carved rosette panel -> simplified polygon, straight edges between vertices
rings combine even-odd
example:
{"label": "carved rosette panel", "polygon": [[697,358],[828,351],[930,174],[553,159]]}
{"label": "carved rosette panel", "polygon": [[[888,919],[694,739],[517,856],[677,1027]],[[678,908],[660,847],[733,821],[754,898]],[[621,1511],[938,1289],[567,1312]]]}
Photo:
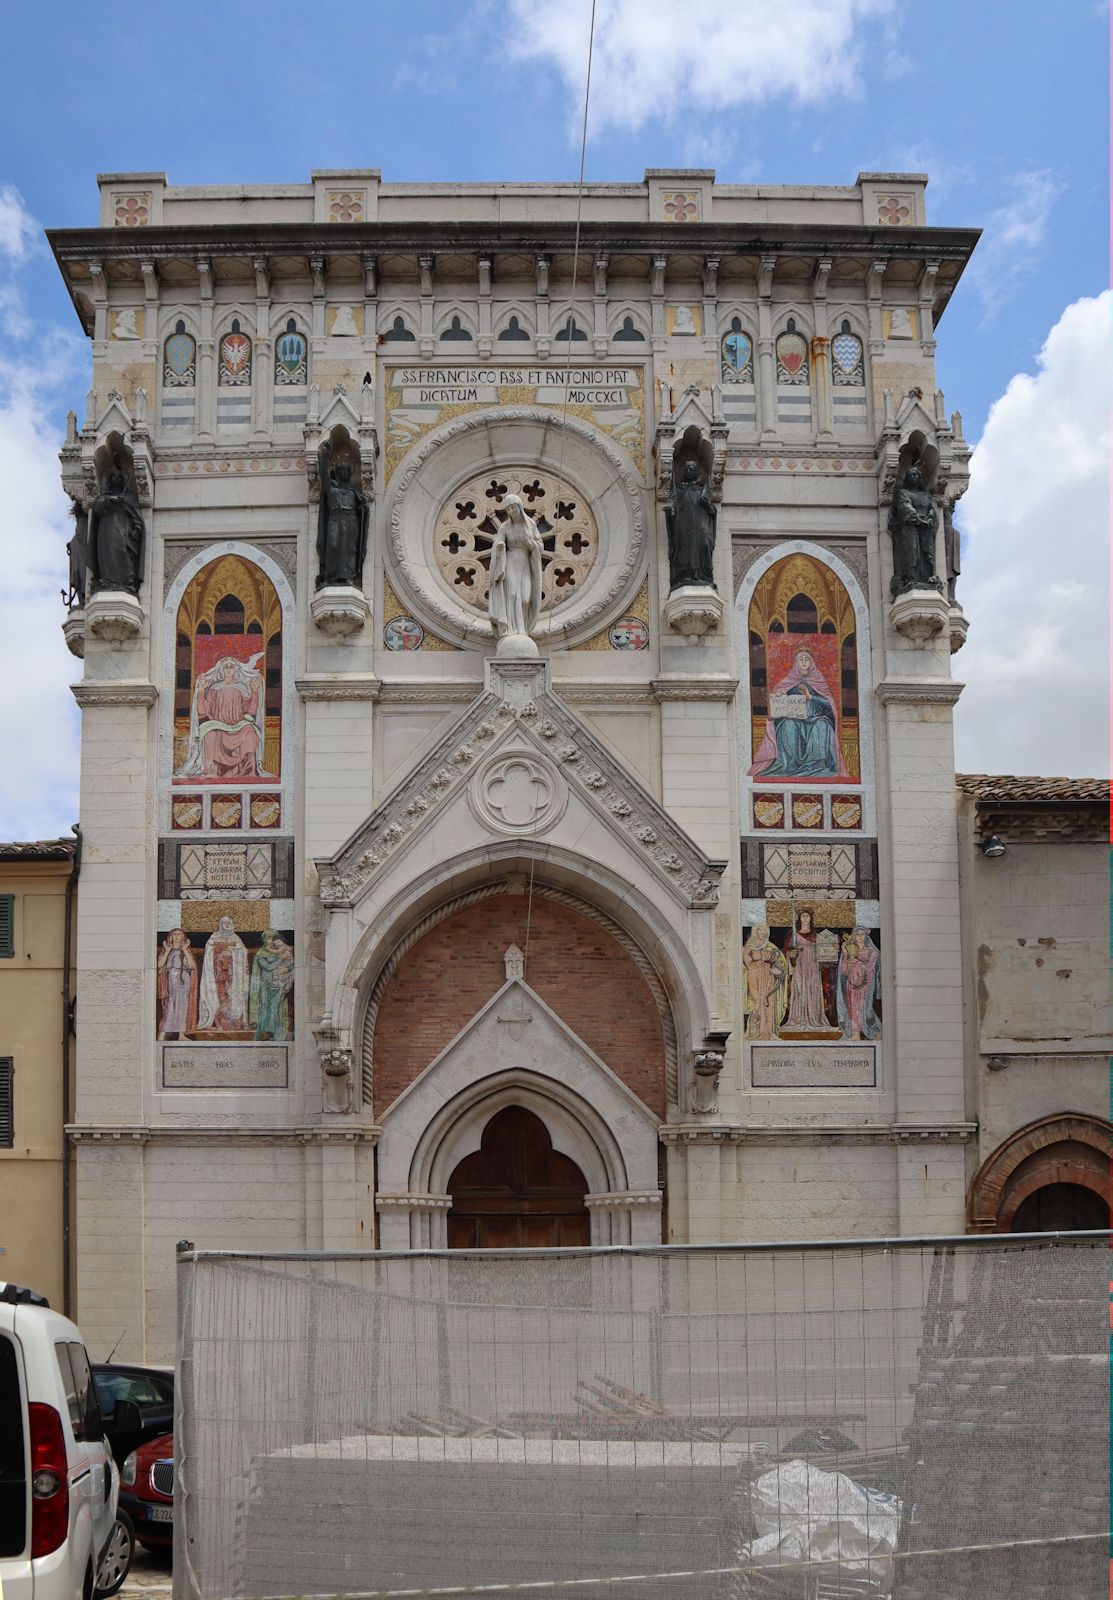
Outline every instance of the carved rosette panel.
{"label": "carved rosette panel", "polygon": [[568,797],[567,786],[558,771],[546,760],[529,752],[517,751],[495,756],[474,779],[470,791],[471,804],[479,819],[493,829],[507,834],[526,833],[536,836],[551,827],[563,813]]}
{"label": "carved rosette panel", "polygon": [[577,595],[597,559],[599,539],[595,520],[585,496],[575,486],[555,474],[529,466],[500,468],[471,477],[448,497],[436,521],[433,534],[435,566],[443,583],[456,599],[486,614],[491,547],[506,514],[501,508],[506,494],[516,494],[536,523],[543,539],[542,574],[542,611],[557,610]]}

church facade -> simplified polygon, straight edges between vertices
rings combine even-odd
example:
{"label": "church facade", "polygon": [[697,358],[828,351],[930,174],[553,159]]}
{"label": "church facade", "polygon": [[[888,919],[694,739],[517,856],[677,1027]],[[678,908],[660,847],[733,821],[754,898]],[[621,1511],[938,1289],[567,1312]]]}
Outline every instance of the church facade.
{"label": "church facade", "polygon": [[62,449],[63,482],[76,507],[67,639],[84,666],[74,692],[83,711],[75,1160],[78,1304],[86,1335],[154,1356],[172,1347],[173,1245],[183,1235],[203,1247],[298,1249],[699,1241],[962,1232],[977,1152],[967,1077],[951,657],[965,637],[951,509],[966,485],[968,448],[935,383],[936,329],[977,233],[927,226],[923,175],[866,174],[844,188],[736,187],[686,169],[584,190],[558,185],[390,185],[372,171],[315,173],[309,183],[244,191],[173,187],[159,174],[102,176],[100,226],[50,236],[93,353],[93,388]]}

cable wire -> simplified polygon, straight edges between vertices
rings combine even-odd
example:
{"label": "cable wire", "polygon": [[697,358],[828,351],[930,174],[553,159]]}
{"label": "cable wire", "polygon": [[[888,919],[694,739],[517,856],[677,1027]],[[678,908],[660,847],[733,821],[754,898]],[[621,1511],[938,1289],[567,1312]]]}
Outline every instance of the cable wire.
{"label": "cable wire", "polygon": [[[556,484],[557,505],[564,485],[563,473],[564,449],[569,408],[570,378],[572,359],[573,333],[576,327],[575,317],[583,199],[593,51],[596,11],[596,0],[592,0],[590,16],[576,209],[569,316],[566,327],[567,347],[563,404],[561,410],[560,443]],[[536,861],[536,851],[531,849],[527,904],[527,916],[523,955],[523,972],[528,974],[528,967]],[[539,780],[535,779],[535,810],[531,844],[535,842],[541,809],[536,803]]]}

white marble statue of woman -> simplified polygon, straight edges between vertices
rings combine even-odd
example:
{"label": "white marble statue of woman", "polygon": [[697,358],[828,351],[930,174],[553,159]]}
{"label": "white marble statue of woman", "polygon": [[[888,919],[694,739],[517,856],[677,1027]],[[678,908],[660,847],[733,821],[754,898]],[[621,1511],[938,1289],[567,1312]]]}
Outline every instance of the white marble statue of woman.
{"label": "white marble statue of woman", "polygon": [[520,498],[509,493],[501,503],[508,516],[500,524],[492,546],[489,577],[488,610],[499,641],[498,655],[536,656],[537,651],[529,638],[538,621],[542,594],[542,538],[535,521],[528,515]]}

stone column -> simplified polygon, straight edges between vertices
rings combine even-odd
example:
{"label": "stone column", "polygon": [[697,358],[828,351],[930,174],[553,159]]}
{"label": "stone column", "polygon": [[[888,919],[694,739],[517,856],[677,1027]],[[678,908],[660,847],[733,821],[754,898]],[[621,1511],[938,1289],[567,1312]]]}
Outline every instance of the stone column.
{"label": "stone column", "polygon": [[901,1232],[962,1232],[964,1225],[964,1139],[968,1136],[963,1031],[963,979],[952,711],[962,686],[945,677],[946,642],[931,647],[938,676],[896,674],[905,661],[919,665],[928,651],[889,651],[890,675],[876,687],[884,712],[889,801],[888,816],[890,879],[885,895],[889,905],[891,936],[886,951],[892,1003],[885,1017],[886,1054],[896,1075],[895,1124],[910,1142],[898,1144],[898,1207]]}
{"label": "stone column", "polygon": [[[147,1078],[154,1036],[152,931],[148,919],[147,879],[149,862],[147,796],[152,788],[150,720],[158,691],[145,678],[147,639],[119,648],[89,636],[86,642],[86,679],[73,687],[82,712],[80,812],[83,832],[83,857],[77,928],[77,1016],[75,1132],[78,1136],[75,1164],[78,1195],[77,1316],[86,1318],[82,1329],[93,1348],[109,1349],[127,1328],[120,1356],[140,1360],[144,1358],[142,1150],[134,1142],[147,1119]],[[96,1132],[111,1145],[90,1141]]]}
{"label": "stone column", "polygon": [[196,434],[198,442],[211,443],[215,436],[215,427],[217,396],[217,378],[214,328],[213,276],[210,263],[200,259],[197,265],[200,294],[196,412]]}
{"label": "stone column", "polygon": [[772,318],[771,293],[776,257],[767,256],[761,259],[758,278],[757,379],[758,423],[762,441],[775,442],[778,436],[773,329]]}
{"label": "stone column", "polygon": [[270,319],[271,307],[268,264],[265,258],[259,257],[254,259],[257,295],[253,385],[254,434],[257,439],[267,438],[270,432],[272,399],[274,379]]}

